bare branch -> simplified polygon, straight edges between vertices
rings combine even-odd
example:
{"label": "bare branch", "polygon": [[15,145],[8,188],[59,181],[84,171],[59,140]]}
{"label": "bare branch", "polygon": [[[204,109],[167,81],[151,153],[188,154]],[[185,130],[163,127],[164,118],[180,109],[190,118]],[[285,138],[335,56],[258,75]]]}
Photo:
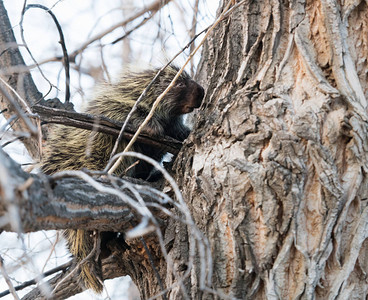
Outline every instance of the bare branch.
{"label": "bare branch", "polygon": [[[75,262],[68,269],[57,275],[48,281],[47,282],[53,290],[58,284],[59,286],[54,292],[53,299],[65,299],[79,293],[83,292],[86,289],[80,281],[78,268],[75,272],[76,267]],[[121,267],[121,262],[116,260],[114,257],[111,256],[107,258],[102,260],[103,280],[110,279],[127,275],[127,270]],[[22,300],[29,300],[44,299],[41,292],[39,288],[37,287],[22,298]],[[115,245],[117,252],[118,250],[118,245]],[[68,275],[73,272],[73,276],[68,276]]]}
{"label": "bare branch", "polygon": [[63,55],[65,72],[65,76],[66,80],[65,85],[66,83],[65,92],[65,103],[68,103],[70,99],[70,79],[69,62],[69,58],[65,43],[63,32],[59,23],[56,17],[52,12],[51,10],[44,6],[39,4],[29,4],[25,9],[26,12],[29,8],[40,8],[48,12],[51,16],[56,26],[59,33],[60,39],[60,43],[63,51]]}
{"label": "bare branch", "polygon": [[[196,33],[197,24],[198,8],[199,4],[199,0],[195,0],[192,22],[189,36],[192,40],[195,37]],[[190,73],[193,78],[194,74],[194,63],[192,59],[191,64],[190,68],[191,72],[192,73]],[[195,48],[195,43],[192,43],[190,47],[190,52],[193,52]]]}
{"label": "bare branch", "polygon": [[17,294],[16,295],[16,290],[13,285],[4,267],[3,260],[3,259],[0,255],[0,270],[5,279],[6,282],[9,287],[9,293],[11,293],[15,299],[19,300],[19,298]]}
{"label": "bare branch", "polygon": [[[41,105],[36,105],[31,109],[38,114],[43,122],[60,124],[84,129],[93,130],[112,135],[117,137],[123,125],[122,123],[102,116],[92,116],[92,115],[59,109],[51,108]],[[182,145],[182,143],[170,137],[160,138],[160,139],[142,134],[138,138],[139,142],[144,144],[151,145],[157,148],[171,153],[175,155],[178,153]],[[127,139],[131,139],[135,133],[135,129],[128,125],[127,129],[122,136]],[[98,124],[96,124],[96,120],[98,120]]]}
{"label": "bare branch", "polygon": [[[53,294],[53,299],[65,299],[76,294],[83,292],[86,289],[80,284],[78,276],[78,272],[74,272],[73,276],[68,276],[67,280],[63,281],[61,285],[59,285],[59,289]],[[66,270],[47,281],[47,284],[53,289],[68,275],[75,270],[74,265],[73,265]],[[22,300],[28,300],[45,299],[45,297],[42,293],[39,287],[37,287],[34,289],[23,297],[22,296]]]}
{"label": "bare branch", "polygon": [[107,29],[102,32],[91,38],[80,46],[79,49],[77,49],[71,53],[70,58],[71,61],[75,61],[75,57],[84,50],[91,44],[98,40],[102,39],[103,37],[118,28],[126,26],[129,23],[135,20],[143,15],[148,12],[152,13],[157,11],[170,2],[171,0],[159,0],[154,2],[148,6],[144,8],[132,16],[123,21],[116,24]]}
{"label": "bare branch", "polygon": [[145,18],[139,23],[131,29],[128,31],[122,36],[116,39],[112,42],[109,44],[113,45],[124,39],[130,35],[133,32],[142,26],[151,19],[152,19],[154,15],[159,11],[157,10],[151,12],[151,15]]}
{"label": "bare branch", "polygon": [[[134,215],[124,201],[121,201],[118,197],[94,190],[92,187],[83,180],[75,178],[62,178],[55,180],[49,177],[42,175],[29,174],[21,170],[20,166],[13,161],[1,148],[0,150],[0,160],[2,164],[8,171],[7,178],[7,183],[0,187],[2,195],[9,195],[13,198],[12,202],[17,203],[19,217],[24,232],[53,229],[78,228],[108,231],[123,231],[132,226],[130,221],[134,220]],[[8,212],[9,205],[7,201],[7,197],[2,197],[0,205],[0,218],[4,217],[8,218],[9,210]],[[9,221],[8,224],[2,227],[3,230],[14,230]],[[108,183],[100,183],[104,186]]]}
{"label": "bare branch", "polygon": [[37,61],[34,57],[31,51],[28,46],[24,36],[24,30],[23,26],[24,16],[26,9],[26,1],[24,1],[21,17],[20,24],[19,22],[21,38],[23,43],[23,46],[26,50],[36,66],[41,75],[44,79],[50,86],[50,90],[53,88],[57,88],[56,86],[52,84],[50,80],[46,77],[44,73],[40,67]]}
{"label": "bare branch", "polygon": [[[61,271],[65,271],[66,269],[72,265],[72,261],[70,261],[50,270],[45,272],[41,274],[42,277],[46,277]],[[14,287],[15,292],[16,291],[21,290],[27,287],[38,283],[38,281],[37,279],[33,279],[22,283],[22,284],[19,285]],[[10,294],[11,290],[7,290],[0,293],[0,298]]]}

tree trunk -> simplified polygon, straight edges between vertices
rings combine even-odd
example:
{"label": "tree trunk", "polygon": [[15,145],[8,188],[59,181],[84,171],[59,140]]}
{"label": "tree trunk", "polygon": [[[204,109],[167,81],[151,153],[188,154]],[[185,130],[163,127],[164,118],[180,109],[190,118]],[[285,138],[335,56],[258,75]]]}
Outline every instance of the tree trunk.
{"label": "tree trunk", "polygon": [[[12,28],[4,6],[3,1],[0,1],[0,29],[0,66],[2,79],[3,79],[27,102],[28,106],[32,106],[42,99],[42,94],[38,92],[30,74],[25,67],[23,58],[20,52],[12,30],[9,30]],[[32,157],[36,160],[40,158],[40,151],[39,138],[34,132],[31,137],[22,139],[22,140],[30,155]],[[12,106],[2,92],[0,96],[0,102],[1,114],[8,120],[16,115],[16,110],[13,103]],[[29,129],[22,118],[17,122],[12,122],[12,128],[14,131],[25,132]],[[14,99],[15,105],[21,107],[23,111],[27,111],[26,105],[16,97],[12,91],[10,96],[15,98]],[[3,82],[0,82],[1,89],[5,88]],[[33,124],[36,126],[36,121],[32,120]],[[9,70],[14,67],[13,71]]]}
{"label": "tree trunk", "polygon": [[[368,15],[367,3],[363,1],[346,2],[343,6],[336,1],[247,1],[233,11],[230,17],[220,23],[205,45],[198,73],[207,92],[192,135],[177,160],[177,176],[186,201],[198,226],[210,240],[213,263],[212,289],[239,299],[364,299],[368,289],[366,277],[368,266],[366,257],[368,229],[367,184],[367,100]],[[191,299],[223,299],[223,295],[200,290],[200,262],[196,260],[187,283]],[[182,238],[176,247],[176,260],[182,263],[188,258],[188,241]],[[182,298],[172,294],[171,299]]]}

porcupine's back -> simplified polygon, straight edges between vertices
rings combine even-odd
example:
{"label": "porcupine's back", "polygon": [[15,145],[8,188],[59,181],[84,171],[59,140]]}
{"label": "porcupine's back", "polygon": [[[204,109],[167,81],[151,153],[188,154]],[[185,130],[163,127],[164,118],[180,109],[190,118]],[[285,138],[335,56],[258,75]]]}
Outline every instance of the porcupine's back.
{"label": "porcupine's back", "polygon": [[[52,174],[61,170],[78,170],[85,168],[92,170],[103,170],[109,159],[116,139],[113,136],[109,135],[73,127],[61,125],[55,125],[51,130],[44,153],[42,169],[46,174]],[[110,84],[103,84],[98,86],[98,91],[94,98],[88,105],[84,112],[97,116],[102,115],[114,120],[124,121],[127,115],[133,106],[136,98],[128,98],[136,95],[139,91],[133,93],[129,91],[127,94],[119,93],[119,86]],[[115,172],[119,174],[132,163],[132,159],[124,159],[120,168]],[[125,148],[127,141],[123,139],[118,148],[118,152]],[[132,151],[136,150],[133,147]]]}
{"label": "porcupine's back", "polygon": [[[60,125],[53,130],[48,140],[48,145],[46,149],[42,168],[45,173],[50,174],[63,170],[78,170],[84,168],[92,170],[101,170],[106,166],[116,139],[109,135]],[[183,141],[190,131],[182,123],[180,116],[191,111],[200,105],[204,93],[203,88],[193,81],[187,74],[183,73],[174,87],[167,95],[156,110],[154,116],[146,127],[145,132],[151,135],[161,136],[166,134]],[[125,75],[116,84],[107,84],[100,86],[94,100],[89,103],[86,112],[95,115],[102,115],[115,120],[124,121],[127,115],[144,89],[151,81],[158,70],[149,70],[140,73]],[[147,115],[154,101],[167,87],[177,72],[177,68],[169,67],[161,74],[156,82],[147,93],[130,122],[134,127],[138,127]],[[93,249],[94,239],[91,231],[77,230],[65,230],[65,236],[71,253],[79,263],[86,258]],[[100,257],[92,257],[81,265],[81,276],[86,287],[91,288],[97,292],[101,292],[103,287],[101,267],[98,263]],[[149,147],[135,143],[131,150],[143,153],[159,160],[163,153]],[[115,173],[120,174],[126,170],[133,163],[133,159],[125,158]],[[145,167],[131,170],[133,176],[143,177],[148,175],[150,169]],[[123,140],[119,146],[118,153],[125,148],[127,141]],[[90,155],[85,154],[88,146]],[[143,174],[137,174],[139,169]]]}
{"label": "porcupine's back", "polygon": [[[102,170],[106,166],[115,143],[115,138],[110,135],[62,125],[56,125],[48,139],[44,154],[42,169],[46,174],[51,174],[61,170],[78,170],[85,168],[92,170]],[[113,84],[105,84],[99,85],[94,98],[88,105],[85,112],[96,116],[102,115],[114,120],[123,122],[146,86],[151,82],[158,70],[148,70],[138,73],[123,74],[119,81]],[[156,110],[153,118],[143,131],[150,135],[161,137],[166,134],[166,126],[172,126],[174,122],[181,122],[177,112],[171,112],[176,100],[175,88],[168,93]],[[177,72],[176,68],[168,67],[160,76],[149,90],[138,107],[137,111],[132,116],[129,122],[135,129],[140,125],[148,114],[153,103],[169,84]],[[150,155],[152,151],[158,151],[147,146],[135,143],[130,150],[140,152],[157,159],[154,155]],[[125,158],[115,173],[119,175],[135,162],[134,158]],[[122,139],[117,152],[122,151],[127,144],[127,140]],[[184,72],[178,80],[187,80],[191,78]],[[128,175],[133,176],[138,175],[132,170]]]}

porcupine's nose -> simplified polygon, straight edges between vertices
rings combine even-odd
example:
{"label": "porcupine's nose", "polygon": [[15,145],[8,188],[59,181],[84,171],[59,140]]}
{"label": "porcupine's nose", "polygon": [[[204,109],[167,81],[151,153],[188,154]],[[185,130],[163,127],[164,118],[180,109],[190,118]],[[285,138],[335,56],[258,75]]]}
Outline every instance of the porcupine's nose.
{"label": "porcupine's nose", "polygon": [[194,82],[196,86],[196,90],[195,105],[192,107],[196,108],[200,107],[201,104],[204,96],[204,90],[202,86],[197,83],[193,81]]}
{"label": "porcupine's nose", "polygon": [[198,98],[200,99],[200,103],[203,99],[204,97],[204,91],[203,87],[199,85],[199,94]]}

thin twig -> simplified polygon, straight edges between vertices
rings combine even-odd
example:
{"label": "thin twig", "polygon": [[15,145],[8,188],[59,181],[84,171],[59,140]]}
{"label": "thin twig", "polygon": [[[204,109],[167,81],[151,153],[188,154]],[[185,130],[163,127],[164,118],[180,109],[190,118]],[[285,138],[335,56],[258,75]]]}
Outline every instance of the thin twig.
{"label": "thin twig", "polygon": [[[191,29],[189,35],[192,40],[195,35],[196,31],[197,19],[198,12],[199,0],[195,0],[193,15]],[[194,76],[194,63],[195,62],[191,61],[191,68],[190,66],[191,72],[191,76]],[[195,48],[195,44],[193,42],[190,47],[190,52],[193,52]]]}
{"label": "thin twig", "polygon": [[[212,271],[212,258],[208,240],[196,226],[192,218],[190,211],[185,202],[177,184],[170,174],[155,160],[140,153],[132,152],[123,152],[116,155],[106,167],[105,170],[111,169],[110,165],[114,163],[114,159],[118,159],[119,157],[132,156],[145,161],[151,164],[155,168],[162,173],[164,177],[173,189],[177,202],[175,202],[176,206],[183,215],[183,222],[190,228],[189,243],[189,260],[187,264],[187,269],[182,277],[178,276],[177,272],[174,267],[169,267],[172,271],[182,291],[184,299],[190,299],[186,292],[183,283],[184,279],[190,275],[192,267],[194,266],[194,260],[196,256],[196,245],[198,246],[200,263],[201,267],[200,278],[199,284],[201,288],[211,283]],[[172,266],[173,263],[167,253],[161,232],[158,227],[156,231],[161,249],[163,255],[166,261],[168,266]],[[140,210],[142,217],[149,215],[143,215]],[[143,206],[149,211],[146,205]],[[154,217],[151,221],[155,222]],[[168,288],[171,289],[174,285]],[[141,202],[140,205],[144,205]]]}
{"label": "thin twig", "polygon": [[[66,263],[52,269],[41,274],[41,276],[46,277],[51,275],[57,272],[66,270],[66,269],[72,265],[72,261],[70,261]],[[27,287],[38,283],[36,279],[32,279],[32,280],[27,281],[15,287],[14,286],[15,291],[21,290]],[[11,290],[7,290],[0,293],[0,298],[5,296],[9,294]]]}
{"label": "thin twig", "polygon": [[13,285],[8,275],[4,266],[4,261],[2,257],[0,255],[0,270],[9,288],[9,293],[7,294],[11,293],[15,299],[19,300],[19,296],[17,295],[16,290],[15,290]]}
{"label": "thin twig", "polygon": [[1,77],[0,76],[0,81],[16,96],[22,105],[22,106],[24,109],[28,114],[32,114],[31,108],[29,106],[26,100],[22,98],[16,90],[12,87]]}
{"label": "thin twig", "polygon": [[84,43],[77,49],[71,53],[70,57],[72,61],[75,60],[75,57],[84,50],[91,44],[98,40],[102,39],[103,37],[118,28],[126,26],[129,23],[135,20],[143,15],[148,12],[153,12],[158,10],[169,3],[172,0],[167,0],[163,1],[161,0],[157,0],[151,4],[135,14],[119,23],[114,25],[93,37]]}
{"label": "thin twig", "polygon": [[140,237],[140,239],[147,254],[151,265],[161,290],[164,294],[162,296],[163,300],[167,300],[166,293],[164,292],[165,290],[163,285],[162,280],[155,266],[153,258],[151,252],[148,247],[143,237]]}
{"label": "thin twig", "polygon": [[50,9],[45,6],[38,4],[29,4],[25,9],[24,13],[30,8],[39,8],[44,10],[49,13],[53,20],[56,26],[59,33],[60,40],[59,42],[61,45],[63,53],[64,63],[66,81],[65,94],[65,103],[69,103],[70,99],[70,69],[69,58],[65,43],[65,41],[62,29],[56,17]]}
{"label": "thin twig", "polygon": [[9,145],[18,140],[20,140],[24,138],[29,138],[30,136],[30,135],[26,133],[23,135],[17,136],[17,137],[4,143],[5,144],[1,144],[1,147],[4,148]]}
{"label": "thin twig", "polygon": [[110,160],[115,155],[119,145],[121,141],[125,130],[131,117],[136,110],[139,104],[144,98],[149,89],[150,89],[157,79],[158,77],[161,73],[168,65],[168,64],[161,68],[152,80],[143,91],[134,104],[131,110],[127,116],[124,122],[123,126],[122,126],[117,139],[115,143],[112,151],[110,155]]}
{"label": "thin twig", "polygon": [[33,61],[37,67],[41,75],[51,87],[53,87],[57,89],[57,87],[51,83],[43,72],[38,63],[34,57],[27,44],[25,40],[24,34],[24,30],[23,26],[24,16],[26,9],[26,2],[25,0],[21,15],[21,19],[19,24],[20,28],[21,40],[22,38],[23,45]]}
{"label": "thin twig", "polygon": [[[136,30],[142,26],[148,21],[153,18],[153,16],[158,12],[154,10],[150,16],[145,18],[138,24],[128,31],[122,36],[118,38],[109,44],[113,45],[129,36],[132,32]],[[105,44],[104,46],[106,46]]]}
{"label": "thin twig", "polygon": [[[58,243],[59,243],[60,239],[60,232],[58,232],[57,231],[55,240],[54,242],[51,242],[50,237],[49,239],[45,233],[45,238],[51,243],[52,243],[52,247],[50,250],[49,254],[44,263],[42,270],[43,273],[45,269],[50,260],[52,255],[55,251],[55,248]],[[28,189],[28,188],[34,181],[35,180],[31,177],[25,182],[27,183],[23,184],[23,188],[24,190]]]}

